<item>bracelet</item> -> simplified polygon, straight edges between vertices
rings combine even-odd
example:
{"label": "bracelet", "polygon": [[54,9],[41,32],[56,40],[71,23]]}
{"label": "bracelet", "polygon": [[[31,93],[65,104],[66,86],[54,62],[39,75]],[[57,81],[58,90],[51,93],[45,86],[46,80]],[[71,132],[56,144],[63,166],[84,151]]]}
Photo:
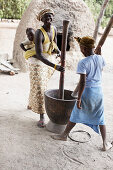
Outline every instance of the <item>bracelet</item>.
{"label": "bracelet", "polygon": [[56,71],[56,66],[57,66],[55,63],[54,68]]}

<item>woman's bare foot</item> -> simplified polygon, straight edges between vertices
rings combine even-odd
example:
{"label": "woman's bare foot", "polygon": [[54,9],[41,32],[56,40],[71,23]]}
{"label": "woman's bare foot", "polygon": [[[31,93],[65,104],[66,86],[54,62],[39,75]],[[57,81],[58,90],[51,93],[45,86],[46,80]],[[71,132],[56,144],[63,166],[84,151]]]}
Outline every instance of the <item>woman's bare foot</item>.
{"label": "woman's bare foot", "polygon": [[113,146],[113,142],[111,143],[107,142],[109,143],[107,143],[104,145],[103,146],[102,150],[105,151],[106,151],[112,148]]}
{"label": "woman's bare foot", "polygon": [[28,104],[27,109],[31,110],[31,108]]}
{"label": "woman's bare foot", "polygon": [[46,126],[44,122],[44,120],[39,120],[37,124],[38,127],[40,128],[44,128]]}
{"label": "woman's bare foot", "polygon": [[55,140],[58,140],[67,141],[67,136],[61,135],[54,135],[50,136]]}

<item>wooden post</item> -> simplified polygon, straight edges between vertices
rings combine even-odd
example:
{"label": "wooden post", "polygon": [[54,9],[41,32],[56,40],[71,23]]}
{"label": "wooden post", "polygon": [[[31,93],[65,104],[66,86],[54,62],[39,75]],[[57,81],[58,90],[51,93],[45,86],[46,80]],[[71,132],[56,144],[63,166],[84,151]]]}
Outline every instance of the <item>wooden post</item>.
{"label": "wooden post", "polygon": [[101,46],[101,48],[104,43],[112,27],[113,23],[113,15],[112,15],[105,30],[99,42],[98,43],[97,47],[96,48],[97,50],[99,46]]}
{"label": "wooden post", "polygon": [[[61,56],[61,66],[65,67],[65,59],[66,53],[67,41],[67,37],[68,29],[69,21],[65,20],[63,20],[63,28],[62,41]],[[60,75],[59,90],[59,97],[60,99],[64,99],[64,72],[61,72]]]}

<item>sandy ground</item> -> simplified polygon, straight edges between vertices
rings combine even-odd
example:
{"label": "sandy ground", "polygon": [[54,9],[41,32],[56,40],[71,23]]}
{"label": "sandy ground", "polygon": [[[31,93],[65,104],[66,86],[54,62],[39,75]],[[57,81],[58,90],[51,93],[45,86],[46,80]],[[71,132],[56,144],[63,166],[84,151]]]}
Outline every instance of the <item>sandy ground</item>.
{"label": "sandy ground", "polygon": [[[27,109],[26,108],[28,100],[29,90],[29,73],[20,73],[14,76],[11,76],[3,74],[0,74],[0,113],[0,170],[71,170],[96,170],[113,170],[113,147],[111,150],[104,152],[101,151],[102,143],[101,136],[97,134],[91,129],[84,125],[79,124],[75,127],[71,133],[76,130],[85,130],[90,133],[91,137],[92,138],[85,143],[81,143],[72,141],[68,138],[68,141],[65,142],[61,141],[54,141],[51,137],[52,133],[46,130],[46,128],[42,129],[37,127],[37,122],[40,116]],[[113,38],[109,37],[109,43],[105,44],[105,48],[103,50],[103,55],[106,56],[107,65],[103,73],[103,88],[104,96],[105,112],[105,116],[107,128],[107,135],[109,141],[113,141],[113,135],[112,131],[113,127],[113,106],[112,102],[113,96],[113,55],[112,51],[113,43]],[[76,75],[76,71],[70,71],[66,70],[65,77],[65,89],[73,90],[78,80],[78,76]],[[58,88],[59,84],[59,73],[55,72],[48,84],[48,89]],[[82,140],[87,140],[88,136],[81,133],[73,136],[77,139]],[[49,120],[46,114],[46,124]]]}
{"label": "sandy ground", "polygon": [[[31,111],[26,109],[28,97],[29,85],[29,78],[28,73],[21,73],[15,76],[1,75],[0,92],[0,135],[1,133],[0,142],[0,162],[1,170],[38,170],[67,170],[71,169],[74,170],[76,169],[95,170],[95,167],[100,170],[107,169],[105,170],[112,169],[113,165],[113,149],[103,153],[100,149],[102,144],[101,137],[94,132],[89,128],[85,126],[81,125],[77,125],[73,130],[85,130],[91,134],[91,140],[87,143],[72,142],[69,138],[67,142],[59,141],[55,141],[50,137],[52,133],[47,131],[46,129],[41,129],[37,127],[37,123],[39,116]],[[113,87],[113,78],[112,73],[108,72],[103,72],[103,87],[105,99],[105,115],[107,127],[107,133],[109,141],[113,141],[113,135],[112,131],[113,127],[113,115],[112,117],[113,107],[112,103],[113,95],[112,91]],[[75,72],[68,71],[66,72],[65,89],[73,89],[76,83],[77,78]],[[58,88],[59,73],[56,72],[50,81],[48,85],[48,89],[54,88]],[[77,136],[82,140],[87,140],[88,136],[80,134]],[[48,118],[46,114],[46,122],[48,122]],[[80,161],[82,163],[78,163],[76,160]]]}

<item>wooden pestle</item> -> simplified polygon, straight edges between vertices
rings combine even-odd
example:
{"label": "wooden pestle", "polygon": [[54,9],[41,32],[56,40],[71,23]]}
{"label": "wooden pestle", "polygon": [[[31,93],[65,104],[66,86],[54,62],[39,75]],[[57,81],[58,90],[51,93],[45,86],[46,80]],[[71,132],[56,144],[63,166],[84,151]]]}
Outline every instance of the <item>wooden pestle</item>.
{"label": "wooden pestle", "polygon": [[[101,45],[101,48],[104,43],[112,27],[113,23],[113,15],[112,15],[108,23],[108,25],[107,25],[105,30],[103,34],[100,39],[96,48],[97,50]],[[95,52],[96,54],[96,51]]]}
{"label": "wooden pestle", "polygon": [[[65,58],[66,54],[67,40],[68,29],[69,21],[65,20],[63,20],[63,28],[62,41],[61,56],[61,66],[65,67]],[[59,99],[64,99],[64,72],[61,72],[60,74],[59,89]]]}

